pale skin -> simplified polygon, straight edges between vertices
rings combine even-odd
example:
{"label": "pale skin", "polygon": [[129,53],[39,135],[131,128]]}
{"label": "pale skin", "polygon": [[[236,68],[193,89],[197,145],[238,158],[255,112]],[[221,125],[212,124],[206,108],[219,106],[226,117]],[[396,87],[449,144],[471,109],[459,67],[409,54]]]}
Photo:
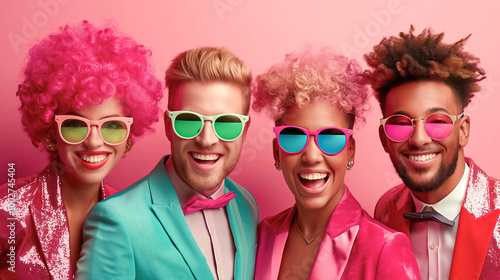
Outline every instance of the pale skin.
{"label": "pale skin", "polygon": [[[173,130],[170,118],[165,115],[165,134],[171,143],[171,158],[180,177],[194,190],[207,197],[213,194],[221,185],[223,181],[236,166],[250,122],[247,122],[241,136],[233,141],[224,141],[219,139],[213,130],[211,121],[206,121],[199,135],[191,139],[180,139]],[[249,98],[244,96],[242,88],[234,84],[220,81],[205,82],[189,81],[181,84],[177,89],[174,96],[170,101],[169,108],[173,111],[191,111],[207,116],[228,113],[247,115]],[[199,155],[211,156],[217,160],[201,160]]]}
{"label": "pale skin", "polygon": [[[89,137],[81,143],[75,145],[66,143],[62,140],[57,128],[53,131],[57,140],[57,147],[59,159],[59,173],[61,180],[61,192],[63,203],[66,208],[70,234],[70,258],[73,274],[76,270],[82,243],[82,234],[84,221],[89,211],[97,202],[101,200],[100,186],[103,179],[111,171],[121,158],[125,151],[126,141],[118,145],[107,145],[100,137],[96,126],[91,126]],[[64,113],[70,115],[77,115],[92,120],[99,120],[108,117],[117,117],[124,116],[122,105],[116,98],[108,98],[98,105],[86,107],[80,110],[74,112]],[[81,162],[82,153],[90,157],[95,153],[102,153],[104,151],[106,155],[106,162],[98,168],[92,169],[88,168],[89,163],[86,165]],[[100,163],[94,163],[96,166]]]}
{"label": "pale skin", "polygon": [[[288,154],[280,149],[275,138],[273,143],[274,159],[281,164],[283,175],[288,186],[295,197],[297,209],[295,221],[291,224],[282,259],[278,279],[307,279],[317,256],[319,248],[332,213],[345,192],[344,178],[348,162],[354,160],[355,150],[355,142],[353,137],[349,140],[346,147],[341,153],[332,156],[324,154],[317,146],[314,140],[315,136],[311,136],[310,140],[305,150],[297,154]],[[278,125],[293,125],[305,128],[312,131],[327,127],[349,128],[345,114],[335,108],[330,104],[314,102],[303,108],[294,108],[288,111],[286,116],[280,120]],[[301,176],[310,174],[327,174],[326,179],[304,181]],[[314,237],[312,242],[307,244],[295,223],[297,223],[305,237],[310,240]]]}
{"label": "pale skin", "polygon": [[68,219],[70,235],[70,254],[72,271],[76,272],[76,264],[79,258],[79,254],[81,250],[83,225],[86,217],[91,208],[100,200],[99,184],[95,185],[74,184],[63,182],[61,184],[63,201],[66,207]]}

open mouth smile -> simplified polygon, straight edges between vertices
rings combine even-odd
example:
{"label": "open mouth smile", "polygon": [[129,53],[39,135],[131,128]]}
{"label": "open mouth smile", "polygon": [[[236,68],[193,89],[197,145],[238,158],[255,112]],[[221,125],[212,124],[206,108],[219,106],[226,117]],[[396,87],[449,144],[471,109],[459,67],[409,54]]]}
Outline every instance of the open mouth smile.
{"label": "open mouth smile", "polygon": [[219,159],[220,158],[220,154],[213,153],[209,154],[199,153],[195,152],[191,152],[191,155],[195,162],[201,165],[212,165],[216,163]]}
{"label": "open mouth smile", "polygon": [[417,155],[408,155],[408,158],[413,161],[422,162],[428,161],[436,157],[437,155],[437,153],[429,153],[431,154]]}
{"label": "open mouth smile", "polygon": [[318,192],[322,190],[322,187],[324,187],[329,178],[329,174],[325,172],[309,172],[305,173],[299,173],[298,175],[300,182],[303,186],[306,191],[311,192]]}
{"label": "open mouth smile", "polygon": [[104,165],[109,159],[110,153],[108,152],[76,152],[77,157],[79,161],[84,167],[94,170],[94,169],[98,169]]}

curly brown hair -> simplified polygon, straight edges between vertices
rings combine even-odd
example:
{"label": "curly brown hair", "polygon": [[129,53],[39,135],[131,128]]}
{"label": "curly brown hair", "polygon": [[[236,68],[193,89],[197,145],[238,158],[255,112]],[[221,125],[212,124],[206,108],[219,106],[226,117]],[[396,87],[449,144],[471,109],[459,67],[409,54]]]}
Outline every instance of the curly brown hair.
{"label": "curly brown hair", "polygon": [[373,47],[373,51],[363,56],[373,71],[366,70],[363,75],[370,82],[383,111],[387,94],[393,88],[407,82],[423,80],[444,82],[453,89],[462,109],[468,105],[475,92],[481,91],[478,82],[485,78],[485,71],[479,67],[479,58],[478,58],[462,49],[470,35],[452,44],[447,44],[443,42],[444,33],[435,34],[430,28],[426,28],[417,36],[413,35],[414,28],[412,24],[409,33],[400,32],[399,37],[393,36],[383,39],[380,44]]}

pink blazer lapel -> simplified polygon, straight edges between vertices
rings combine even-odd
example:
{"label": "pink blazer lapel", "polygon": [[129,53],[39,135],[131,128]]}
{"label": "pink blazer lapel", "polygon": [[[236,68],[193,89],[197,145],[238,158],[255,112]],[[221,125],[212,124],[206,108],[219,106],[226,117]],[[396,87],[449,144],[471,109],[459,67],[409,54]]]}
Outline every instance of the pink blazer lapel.
{"label": "pink blazer lapel", "polygon": [[321,244],[314,264],[310,274],[309,279],[324,279],[325,275],[329,275],[333,278],[328,279],[341,279],[348,261],[355,240],[359,230],[359,225],[355,225],[339,235],[334,237],[325,236]]}
{"label": "pink blazer lapel", "polygon": [[332,214],[324,236],[319,248],[315,263],[313,265],[309,279],[324,279],[326,274],[333,279],[340,279],[346,267],[357,235],[359,231],[359,220],[362,214],[362,209],[360,205],[354,198],[346,186],[345,192]]}
{"label": "pink blazer lapel", "polygon": [[500,209],[497,209],[481,217],[475,218],[462,206],[459,217],[459,222],[457,234],[449,279],[479,279],[483,265],[493,233],[496,224],[500,213]]}
{"label": "pink blazer lapel", "polygon": [[270,221],[266,220],[262,221],[259,229],[260,233],[258,250],[257,254],[256,263],[255,279],[277,279],[280,269],[283,253],[289,233],[290,226],[296,212],[296,204],[293,207],[273,217],[276,220]]}

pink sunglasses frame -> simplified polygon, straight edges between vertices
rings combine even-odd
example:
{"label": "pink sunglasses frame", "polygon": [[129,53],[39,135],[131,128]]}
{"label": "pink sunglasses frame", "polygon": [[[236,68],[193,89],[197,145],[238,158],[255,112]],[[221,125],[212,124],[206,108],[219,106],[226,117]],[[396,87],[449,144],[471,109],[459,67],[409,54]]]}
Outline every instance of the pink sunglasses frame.
{"label": "pink sunglasses frame", "polygon": [[[463,112],[457,115],[451,115],[447,113],[443,112],[438,112],[432,114],[425,118],[421,117],[422,118],[415,118],[413,119],[403,114],[395,114],[390,116],[386,118],[380,119],[380,122],[383,128],[385,134],[388,139],[394,142],[399,143],[407,141],[412,136],[415,129],[416,125],[415,121],[419,120],[423,120],[424,130],[428,137],[435,141],[442,141],[448,138],[453,132],[454,126],[456,121],[465,116],[465,112]],[[430,135],[425,126],[428,119],[435,115],[445,115],[449,117],[452,121],[452,130],[448,136],[442,139],[436,139]],[[397,116],[405,117],[410,121],[412,125],[412,129],[411,132],[406,139],[402,140],[395,140],[390,137],[387,133],[386,128],[386,123],[388,119]]]}
{"label": "pink sunglasses frame", "polygon": [[[133,117],[110,117],[101,119],[97,121],[93,121],[86,118],[74,115],[55,115],[55,121],[57,124],[60,137],[64,142],[71,145],[75,145],[79,144],[83,142],[87,139],[90,134],[91,126],[97,126],[98,135],[102,141],[108,145],[114,146],[119,145],[126,141],[130,134],[130,129],[133,122]],[[66,140],[63,136],[61,130],[62,125],[64,121],[69,119],[73,119],[82,121],[87,124],[88,129],[85,137],[81,141],[73,143]],[[116,143],[110,143],[103,139],[101,132],[101,128],[102,124],[109,121],[120,121],[124,122],[127,127],[127,133],[123,141]]]}
{"label": "pink sunglasses frame", "polygon": [[[313,135],[315,136],[314,139],[316,145],[321,152],[327,155],[331,155],[331,156],[339,154],[348,146],[349,140],[353,134],[353,130],[344,128],[334,127],[327,127],[323,128],[313,131],[308,130],[302,127],[289,125],[287,126],[277,126],[273,128],[274,134],[275,132],[276,139],[281,150],[289,154],[297,154],[303,152],[307,147],[310,141],[310,136]],[[319,133],[328,129],[336,129],[342,131],[346,137],[346,142],[343,148],[337,153],[331,154],[324,151],[319,145],[317,141]],[[299,152],[291,153],[283,149],[279,140],[279,136],[280,132],[287,128],[295,128],[299,129],[305,133],[307,137],[307,141],[304,146]]]}

